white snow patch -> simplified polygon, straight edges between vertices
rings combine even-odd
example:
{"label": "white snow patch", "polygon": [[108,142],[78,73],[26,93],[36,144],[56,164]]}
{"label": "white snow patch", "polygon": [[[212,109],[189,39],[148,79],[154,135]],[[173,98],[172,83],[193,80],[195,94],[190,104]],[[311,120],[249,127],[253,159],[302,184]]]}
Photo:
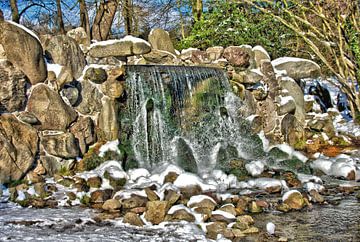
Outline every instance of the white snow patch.
{"label": "white snow patch", "polygon": [[275,234],[275,227],[276,227],[274,223],[270,222],[268,222],[266,226],[266,228],[267,232],[271,235]]}
{"label": "white snow patch", "polygon": [[151,45],[146,41],[142,39],[129,35],[128,35],[121,39],[115,39],[103,41],[96,42],[91,44],[90,47],[90,49],[96,46],[106,46],[127,41],[129,41],[133,43],[143,43],[149,46]]}
{"label": "white snow patch", "polygon": [[195,195],[197,196],[192,196],[189,201],[188,200],[187,206],[190,207],[195,204],[197,204],[205,200],[209,200],[215,205],[217,204],[214,199],[206,195]]}
{"label": "white snow patch", "polygon": [[280,100],[279,104],[282,106],[283,106],[292,101],[295,102],[294,98],[291,96],[279,96]]}
{"label": "white snow patch", "polygon": [[47,67],[47,71],[53,71],[55,73],[56,77],[59,77],[60,74],[63,67],[63,66],[58,64],[46,63]]}
{"label": "white snow patch", "polygon": [[317,176],[304,174],[300,173],[299,174],[298,172],[297,177],[301,182],[302,183],[312,182],[316,183],[321,184],[323,183],[321,179]]}
{"label": "white snow patch", "polygon": [[103,157],[107,151],[112,151],[118,153],[119,155],[121,154],[119,149],[118,148],[119,144],[119,140],[115,140],[113,141],[109,141],[105,144],[100,147],[99,152],[100,152],[99,155],[101,157]]}
{"label": "white snow patch", "polygon": [[236,219],[236,217],[234,215],[224,211],[220,210],[214,210],[216,211],[212,211],[212,215],[220,215],[224,217],[224,218],[231,219]]}
{"label": "white snow patch", "polygon": [[189,186],[195,186],[197,185],[201,187],[202,191],[207,191],[216,190],[217,188],[216,186],[208,184],[205,184],[201,178],[194,174],[185,172],[187,173],[184,173],[180,174],[174,182],[174,185],[180,188],[183,188]]}
{"label": "white snow patch", "polygon": [[146,192],[143,190],[136,190],[128,189],[126,190],[122,190],[115,193],[114,198],[124,199],[128,199],[132,197],[134,195],[142,197],[147,197]]}
{"label": "white snow patch", "polygon": [[320,69],[320,66],[316,63],[313,61],[307,59],[292,57],[281,57],[276,59],[271,62],[274,67],[275,67],[282,64],[290,62],[307,62],[312,64],[313,65],[317,66],[318,69]]}
{"label": "white snow patch", "polygon": [[121,179],[119,178],[124,178],[128,179],[128,177],[127,173],[122,170],[121,163],[117,162],[119,161],[110,160],[103,163],[98,167],[94,170],[100,175],[103,176],[106,171],[114,178]]}
{"label": "white snow patch", "polygon": [[142,177],[146,178],[150,176],[150,174],[148,170],[144,168],[140,168],[136,169],[132,169],[128,171],[128,174],[131,180],[134,181],[138,180],[141,176]]}
{"label": "white snow patch", "polygon": [[320,184],[315,183],[311,182],[308,182],[303,185],[305,186],[303,186],[306,191],[309,192],[313,190],[317,191],[318,192],[324,191],[325,189],[325,187]]}
{"label": "white snow patch", "polygon": [[249,163],[245,165],[245,168],[251,176],[257,176],[261,174],[265,169],[266,165],[266,162],[261,160],[255,160],[257,161],[252,161]]}

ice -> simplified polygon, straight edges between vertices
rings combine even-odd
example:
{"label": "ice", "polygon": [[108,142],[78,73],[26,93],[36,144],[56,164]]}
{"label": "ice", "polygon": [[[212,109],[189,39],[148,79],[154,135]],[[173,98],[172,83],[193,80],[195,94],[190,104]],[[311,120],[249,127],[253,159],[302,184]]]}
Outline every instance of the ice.
{"label": "ice", "polygon": [[25,31],[29,34],[35,38],[40,42],[38,43],[41,43],[40,39],[38,37],[34,32],[22,25],[14,22],[12,21],[7,21],[7,22],[20,28]]}
{"label": "ice", "polygon": [[102,157],[104,156],[107,151],[112,151],[118,153],[120,155],[121,153],[118,147],[119,145],[119,140],[115,140],[113,141],[109,141],[105,144],[100,147],[99,152],[99,156]]}
{"label": "ice", "polygon": [[301,193],[299,191],[295,190],[289,190],[291,191],[287,191],[284,195],[283,194],[282,201],[286,201],[289,197],[291,194],[296,193],[300,194],[301,196]]}
{"label": "ice", "polygon": [[261,174],[265,169],[266,163],[265,161],[257,160],[256,161],[252,161],[249,163],[245,165],[245,168],[251,176],[257,176]]}
{"label": "ice", "polygon": [[266,225],[266,229],[269,234],[271,235],[275,234],[275,224],[271,222],[268,222]]}
{"label": "ice", "polygon": [[192,196],[189,201],[188,200],[187,206],[190,207],[195,204],[197,204],[203,201],[204,200],[209,200],[214,203],[215,206],[217,204],[214,199],[206,195],[195,195],[197,196]]}
{"label": "ice", "polygon": [[216,190],[217,188],[216,186],[204,183],[201,178],[194,174],[185,172],[187,173],[184,173],[180,174],[174,182],[174,185],[180,188],[188,187],[189,186],[195,186],[197,185],[201,187],[202,191],[207,191]]}

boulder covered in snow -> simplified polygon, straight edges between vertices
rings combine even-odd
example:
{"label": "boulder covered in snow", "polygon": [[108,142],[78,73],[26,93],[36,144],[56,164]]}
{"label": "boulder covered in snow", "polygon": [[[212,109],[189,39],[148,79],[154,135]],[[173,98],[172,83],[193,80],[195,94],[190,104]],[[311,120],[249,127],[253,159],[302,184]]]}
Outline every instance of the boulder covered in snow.
{"label": "boulder covered in snow", "polygon": [[97,42],[91,45],[89,50],[88,55],[95,58],[114,57],[125,57],[135,55],[140,55],[148,53],[151,51],[151,45],[146,41],[142,39],[131,36],[127,36],[119,40],[110,40]]}
{"label": "boulder covered in snow", "polygon": [[292,209],[298,210],[303,208],[305,205],[305,201],[301,193],[295,190],[290,190],[284,194],[282,199],[285,204],[286,204]]}
{"label": "boulder covered in snow", "polygon": [[47,70],[44,58],[43,57],[43,51],[42,47],[38,38],[34,33],[27,29],[23,26],[12,22],[4,21],[0,21],[0,45],[2,45],[6,54],[7,59],[15,66],[25,73],[32,85],[42,82],[44,82],[47,76]]}
{"label": "boulder covered in snow", "polygon": [[288,76],[296,80],[299,80],[305,78],[315,78],[319,76],[320,74],[320,66],[314,62],[310,60],[300,58],[290,57],[282,57],[277,59],[276,59],[271,62],[275,69],[279,71],[286,71],[287,75]]}

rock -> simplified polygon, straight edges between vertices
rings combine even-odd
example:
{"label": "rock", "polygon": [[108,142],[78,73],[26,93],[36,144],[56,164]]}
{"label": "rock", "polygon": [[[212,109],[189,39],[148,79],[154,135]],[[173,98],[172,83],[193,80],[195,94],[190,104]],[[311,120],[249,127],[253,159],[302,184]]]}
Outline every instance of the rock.
{"label": "rock", "polygon": [[127,36],[119,40],[111,40],[98,42],[91,45],[89,50],[88,55],[95,58],[112,57],[125,57],[135,55],[140,55],[148,53],[151,51],[151,45],[144,40],[130,36]]}
{"label": "rock", "polygon": [[253,226],[241,232],[245,233],[243,234],[248,234],[259,233],[259,229],[256,227]]}
{"label": "rock", "polygon": [[150,188],[146,188],[145,191],[149,201],[155,201],[159,200],[159,198],[157,194],[152,190]]}
{"label": "rock", "polygon": [[261,46],[256,46],[252,48],[252,50],[254,53],[254,57],[256,65],[256,67],[260,67],[262,62],[266,60],[269,61],[271,61],[271,59],[267,51]]}
{"label": "rock", "polygon": [[89,186],[91,188],[100,188],[102,184],[102,178],[98,176],[94,176],[89,178],[88,179],[86,183],[88,187]]}
{"label": "rock", "polygon": [[169,52],[173,54],[176,54],[173,44],[168,32],[162,29],[157,28],[152,30],[151,31],[148,37],[149,43],[151,44],[152,48],[156,50],[160,50]]}
{"label": "rock", "polygon": [[235,207],[233,204],[226,204],[224,205],[220,208],[218,210],[226,212],[234,216],[238,215],[237,214]]}
{"label": "rock", "polygon": [[283,197],[283,203],[287,205],[292,209],[298,210],[303,208],[305,204],[304,198],[303,197],[300,192],[299,192],[295,190],[291,190],[287,192],[286,192]]}
{"label": "rock", "polygon": [[58,94],[42,83],[34,88],[28,101],[27,110],[35,115],[36,117],[41,123],[39,127],[40,130],[64,130],[77,118],[77,114],[70,106],[66,105]]}
{"label": "rock", "polygon": [[222,222],[231,223],[235,221],[236,219],[235,215],[231,214],[227,212],[225,212],[221,210],[216,210],[212,212],[211,216],[210,221],[215,222]]}
{"label": "rock", "polygon": [[44,167],[47,175],[52,176],[58,172],[61,168],[62,167],[66,167],[66,164],[62,163],[61,161],[62,159],[57,157],[51,156],[45,155],[47,156],[40,156],[40,161],[41,163]]}
{"label": "rock", "polygon": [[66,85],[61,91],[61,93],[69,102],[72,106],[75,106],[75,103],[76,105],[79,99],[80,94],[78,89],[75,87],[70,85]]}
{"label": "rock", "polygon": [[155,50],[153,49],[150,53],[144,54],[143,57],[148,64],[156,64],[169,65],[174,64],[174,63],[176,60],[176,56],[168,52],[163,51],[159,50]]}
{"label": "rock", "polygon": [[223,222],[214,222],[207,225],[206,226],[207,236],[211,239],[216,239],[218,234],[223,234],[223,233],[227,228],[227,223]]}
{"label": "rock", "polygon": [[79,89],[80,91],[81,99],[79,104],[76,108],[76,110],[85,115],[94,115],[99,112],[101,111],[102,105],[102,101],[103,94],[92,84],[87,80],[86,79],[82,81],[81,80]]}
{"label": "rock", "polygon": [[124,217],[123,222],[126,223],[133,225],[142,227],[144,224],[142,220],[141,219],[138,214],[130,212],[126,213]]}
{"label": "rock", "polygon": [[276,124],[277,118],[277,112],[276,114],[277,108],[274,102],[274,101],[269,98],[265,99],[267,100],[261,102],[257,102],[257,114],[261,117],[263,121],[262,128],[264,130],[265,134],[267,134],[271,132],[275,129],[277,122]]}
{"label": "rock", "polygon": [[205,195],[198,195],[200,196],[195,196],[190,199],[187,205],[191,208],[197,207],[202,208],[208,208],[212,211],[214,210],[216,205],[217,205],[213,199]]}
{"label": "rock", "polygon": [[0,184],[6,183],[15,180],[20,180],[33,165],[38,148],[38,140],[37,131],[29,125],[21,122],[16,119],[16,117],[10,114],[2,114],[0,117]]}
{"label": "rock", "polygon": [[7,59],[16,67],[20,69],[28,78],[31,84],[34,85],[38,83],[44,82],[47,76],[47,71],[45,62],[43,56],[43,50],[41,45],[38,39],[31,34],[19,27],[14,24],[4,21],[0,21],[0,29],[2,30],[0,33],[0,43],[4,48],[6,55]]}
{"label": "rock", "polygon": [[307,123],[307,126],[312,130],[319,132],[324,132],[330,138],[334,137],[335,135],[335,128],[331,119],[329,116],[321,116],[321,118],[315,118],[311,120]]}
{"label": "rock", "polygon": [[281,116],[289,113],[294,114],[296,109],[296,104],[294,100],[291,96],[287,96],[283,97],[284,96],[278,96],[279,100],[277,101],[279,104],[278,110],[277,112],[279,116]]}
{"label": "rock", "polygon": [[0,60],[0,112],[13,112],[23,110],[25,106],[26,102],[26,89],[27,79],[23,72],[18,68],[13,66],[9,61],[5,60]]}
{"label": "rock", "polygon": [[98,118],[98,127],[101,133],[101,136],[106,140],[114,140],[119,138],[119,130],[120,130],[118,117],[119,115],[119,107],[118,102],[117,102],[113,100],[108,97],[104,97],[102,101],[102,109]]}
{"label": "rock", "polygon": [[264,76],[261,72],[256,69],[250,69],[252,70],[247,70],[244,74],[243,82],[241,83],[248,84],[255,84],[261,81],[264,77]]}
{"label": "rock", "polygon": [[184,209],[180,209],[178,210],[177,210],[173,213],[169,215],[166,216],[165,220],[168,221],[180,221],[195,222],[195,219],[194,215],[190,213]]}
{"label": "rock", "polygon": [[236,222],[232,227],[238,229],[242,231],[249,229],[252,224],[254,224],[254,222],[253,218],[249,215],[245,215],[237,217]]}
{"label": "rock", "polygon": [[223,55],[224,58],[229,61],[229,63],[235,67],[246,68],[248,68],[250,65],[250,59],[251,57],[248,52],[243,47],[239,46],[230,46],[226,48],[225,49]]}
{"label": "rock", "polygon": [[114,78],[115,79],[109,79],[102,84],[101,85],[101,91],[107,96],[113,99],[119,98],[123,93],[124,92],[124,88],[122,83],[118,80]]}
{"label": "rock", "polygon": [[164,184],[170,182],[168,183],[173,183],[177,178],[177,177],[180,175],[175,172],[170,172],[165,176],[164,180]]}
{"label": "rock", "polygon": [[275,69],[279,70],[280,71],[286,71],[288,76],[294,79],[294,80],[298,80],[306,78],[312,78],[314,79],[320,76],[320,66],[314,62],[310,60],[300,58],[288,57],[282,57],[277,59],[276,59],[271,62]]}
{"label": "rock", "polygon": [[39,124],[39,120],[31,113],[24,111],[25,112],[20,112],[18,116],[16,117],[21,121],[29,124],[36,125],[34,124]]}
{"label": "rock", "polygon": [[77,140],[80,148],[81,153],[84,154],[88,151],[88,146],[94,144],[96,141],[95,133],[94,128],[94,124],[91,118],[89,117],[80,116],[78,120],[70,127],[70,132],[73,133]]}
{"label": "rock", "polygon": [[91,193],[91,203],[104,203],[105,201],[110,199],[112,194],[112,190],[110,189],[106,189],[108,190],[97,190]]}
{"label": "rock", "polygon": [[192,185],[190,186],[182,187],[181,186],[180,191],[184,198],[191,198],[193,196],[198,195],[202,193],[202,190],[200,186],[198,185]]}
{"label": "rock", "polygon": [[107,199],[103,205],[102,204],[102,209],[107,211],[120,210],[121,206],[121,204],[119,200],[115,199],[108,199],[108,201]]}
{"label": "rock", "polygon": [[166,201],[149,201],[148,203],[147,201],[146,208],[145,219],[155,225],[160,223],[164,221],[166,213],[167,213],[168,206],[168,202]]}
{"label": "rock", "polygon": [[220,46],[217,46],[213,47],[209,47],[206,51],[207,54],[209,59],[212,61],[213,61],[217,60],[221,58],[224,52],[224,48]]}
{"label": "rock", "polygon": [[6,55],[3,45],[0,44],[0,60],[6,60],[6,58],[7,60]]}
{"label": "rock", "polygon": [[249,205],[249,211],[252,213],[261,213],[263,211],[262,207],[260,207],[256,201],[252,201]]}
{"label": "rock", "polygon": [[52,83],[53,86],[56,91],[60,90],[66,84],[71,83],[74,79],[72,72],[73,71],[69,68],[71,67],[63,66],[61,69],[59,74],[57,78],[56,79],[55,83]]}
{"label": "rock", "polygon": [[73,201],[77,198],[75,193],[73,192],[66,192],[66,196],[68,197],[70,201]]}
{"label": "rock", "polygon": [[82,27],[77,27],[77,28],[70,30],[67,32],[67,36],[74,39],[77,43],[77,44],[82,45],[88,46],[90,44],[90,40],[84,28]]}
{"label": "rock", "polygon": [[302,149],[305,144],[305,139],[306,139],[303,125],[297,120],[295,116],[291,114],[286,114],[288,115],[285,115],[281,122],[281,133],[282,133],[284,137],[286,142],[291,146],[297,149]]}
{"label": "rock", "polygon": [[43,182],[38,182],[33,185],[34,187],[35,192],[40,196],[43,197],[46,195],[45,183]]}
{"label": "rock", "polygon": [[169,190],[165,192],[165,196],[164,200],[168,201],[169,206],[171,206],[175,204],[175,203],[179,200],[180,196],[181,195],[176,192],[172,190]]}
{"label": "rock", "polygon": [[121,201],[123,209],[130,209],[140,207],[145,207],[148,201],[149,200],[145,197],[134,195],[132,195],[131,198],[125,199]]}
{"label": "rock", "polygon": [[102,68],[97,68],[91,67],[87,69],[85,73],[84,79],[86,79],[96,84],[101,84],[107,80],[107,75],[106,71]]}
{"label": "rock", "polygon": [[325,200],[323,196],[319,194],[319,192],[315,190],[311,190],[309,193],[312,199],[319,203],[323,203]]}
{"label": "rock", "polygon": [[48,154],[64,158],[66,159],[71,158],[75,158],[79,156],[79,150],[75,137],[72,133],[63,133],[61,134],[57,134],[43,135],[41,138],[41,143],[44,148]]}
{"label": "rock", "polygon": [[61,65],[68,68],[71,72],[72,77],[76,79],[80,78],[83,70],[86,64],[85,58],[83,53],[81,49],[75,40],[65,35],[58,35],[50,38],[50,40],[46,43],[45,47],[45,51],[46,55],[52,59],[53,63]]}
{"label": "rock", "polygon": [[279,83],[280,87],[286,90],[287,90],[289,96],[290,95],[294,100],[296,105],[295,114],[294,114],[297,119],[300,123],[304,123],[305,121],[305,107],[304,94],[302,90],[298,84],[293,80],[289,78],[282,78]]}

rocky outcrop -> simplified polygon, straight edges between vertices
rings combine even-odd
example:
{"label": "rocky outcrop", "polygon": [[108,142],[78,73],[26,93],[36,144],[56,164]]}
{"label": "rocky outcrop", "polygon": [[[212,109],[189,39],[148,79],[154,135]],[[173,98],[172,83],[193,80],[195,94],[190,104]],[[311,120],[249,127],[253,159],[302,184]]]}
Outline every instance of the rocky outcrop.
{"label": "rocky outcrop", "polygon": [[71,38],[64,35],[53,36],[46,44],[45,49],[46,54],[50,57],[55,64],[61,65],[69,69],[73,78],[78,79],[81,75],[86,63],[84,55],[82,51],[79,46],[74,39]]}
{"label": "rocky outcrop", "polygon": [[225,48],[223,55],[224,58],[229,61],[229,63],[235,67],[244,68],[248,68],[250,65],[250,60],[251,56],[246,48],[242,46],[232,46]]}
{"label": "rocky outcrop", "polygon": [[18,111],[24,109],[26,101],[26,87],[27,81],[26,77],[22,71],[12,65],[9,61],[5,60],[0,60],[0,112],[13,112]]}
{"label": "rocky outcrop", "polygon": [[80,96],[80,101],[78,105],[77,107],[76,105],[76,110],[85,115],[93,115],[100,111],[102,106],[102,104],[101,100],[103,96],[103,94],[97,89],[95,85],[91,84],[90,81],[86,80],[79,82]]}
{"label": "rocky outcrop", "polygon": [[175,51],[174,47],[168,32],[162,29],[156,28],[158,29],[153,29],[150,33],[148,37],[149,43],[151,44],[152,48],[156,50],[160,50],[172,53],[172,54],[176,54]]}
{"label": "rocky outcrop", "polygon": [[140,55],[145,54],[150,52],[151,50],[150,44],[144,40],[130,36],[126,36],[125,38],[118,40],[113,40],[103,41],[92,44],[89,50],[88,55],[95,58],[114,57],[125,57],[135,55]]}
{"label": "rocky outcrop", "polygon": [[72,38],[80,45],[88,45],[90,44],[90,40],[84,28],[82,27],[77,27],[77,28],[70,30],[67,32],[67,36]]}
{"label": "rocky outcrop", "polygon": [[30,31],[25,31],[23,28],[11,23],[4,21],[0,21],[0,44],[3,45],[6,55],[7,59],[15,66],[21,70],[29,79],[32,85],[42,82],[44,82],[47,76],[47,70],[45,62],[43,56],[43,50],[41,45],[39,41],[35,35],[28,32]]}
{"label": "rocky outcrop", "polygon": [[47,86],[42,84],[35,87],[32,91],[31,95],[29,99],[27,108],[29,112],[33,113],[40,123],[38,128],[41,130],[65,130],[70,124],[76,120],[77,114],[71,107],[64,103],[59,94],[52,90]]}
{"label": "rocky outcrop", "polygon": [[119,106],[117,102],[114,100],[108,97],[104,97],[103,100],[102,105],[102,109],[99,116],[98,121],[98,127],[100,130],[100,136],[106,139],[107,140],[113,140],[118,139],[119,135],[119,131],[120,129],[118,119],[119,110]]}
{"label": "rocky outcrop", "polygon": [[82,154],[86,154],[88,146],[94,143],[95,143],[96,140],[94,128],[94,124],[91,118],[89,117],[82,117],[82,116],[71,126],[70,130],[75,136],[79,145],[80,150]]}
{"label": "rocky outcrop", "polygon": [[34,162],[38,147],[38,140],[37,131],[29,125],[21,122],[16,119],[16,117],[10,114],[2,114],[0,117],[0,184],[20,179],[23,177],[33,164]]}

